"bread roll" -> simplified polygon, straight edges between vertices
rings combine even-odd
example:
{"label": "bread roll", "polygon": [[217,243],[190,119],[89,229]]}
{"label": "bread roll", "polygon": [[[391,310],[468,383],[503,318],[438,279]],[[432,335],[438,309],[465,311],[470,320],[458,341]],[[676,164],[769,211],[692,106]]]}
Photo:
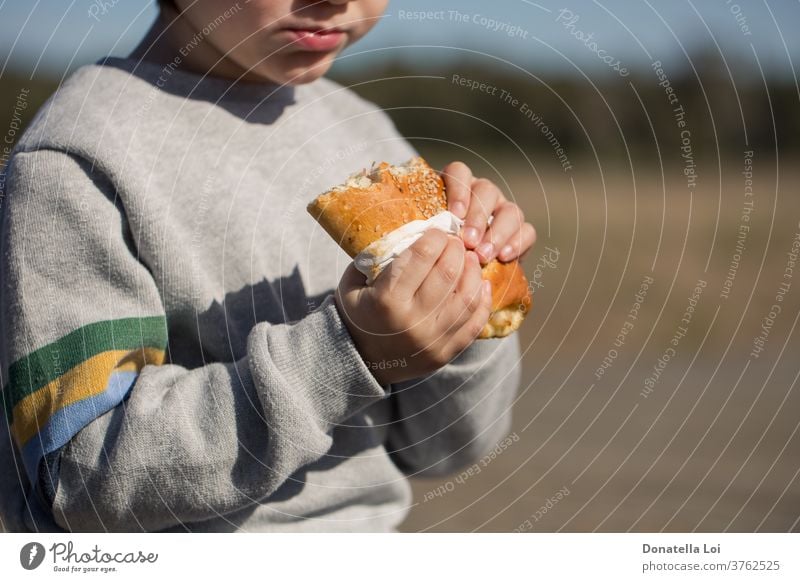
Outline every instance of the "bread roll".
{"label": "bread roll", "polygon": [[[368,172],[364,171],[353,175],[343,184],[323,193],[307,206],[309,212],[350,257],[354,257],[370,244],[403,225],[414,220],[424,220],[448,209],[443,179],[421,158],[415,158],[403,165],[396,166],[383,162]],[[504,337],[519,328],[532,303],[528,283],[518,261],[503,263],[493,260],[482,268],[482,277],[492,283],[492,312],[480,335],[480,339]]]}

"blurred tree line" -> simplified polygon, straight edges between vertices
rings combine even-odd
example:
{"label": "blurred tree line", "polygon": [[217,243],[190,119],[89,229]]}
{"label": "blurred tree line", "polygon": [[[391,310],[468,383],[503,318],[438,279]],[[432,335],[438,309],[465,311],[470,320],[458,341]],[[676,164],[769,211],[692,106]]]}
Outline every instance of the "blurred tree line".
{"label": "blurred tree line", "polygon": [[[677,124],[674,99],[683,109],[694,155],[739,155],[749,148],[765,155],[776,150],[783,154],[795,152],[800,148],[800,101],[794,78],[762,78],[759,71],[739,66],[730,73],[722,61],[709,55],[700,55],[692,61],[694,68],[665,72],[675,96],[671,104],[664,84],[653,69],[635,71],[625,78],[610,72],[594,72],[589,76],[529,73],[515,68],[467,61],[450,63],[445,67],[419,69],[403,63],[388,63],[384,68],[345,73],[335,70],[332,77],[387,110],[403,135],[416,139],[416,147],[435,148],[449,143],[474,151],[520,151],[556,162],[555,147],[560,146],[570,158],[609,156],[622,160],[629,154],[635,159],[657,156],[680,163],[681,130]],[[21,113],[23,127],[31,119],[35,111],[56,88],[56,80],[34,79],[7,71],[0,80],[0,128],[9,128],[13,116],[20,113],[17,97],[21,89],[28,89],[27,106]]]}
{"label": "blurred tree line", "polygon": [[[342,75],[336,80],[352,86],[360,95],[385,107],[403,134],[428,140],[451,141],[473,150],[520,148],[529,154],[553,154],[554,145],[544,132],[549,129],[571,158],[591,156],[620,158],[630,154],[633,159],[660,157],[680,163],[680,149],[688,129],[693,151],[697,156],[740,156],[744,150],[757,150],[761,155],[795,153],[800,147],[800,94],[793,78],[762,78],[760,72],[738,67],[729,72],[722,61],[706,54],[692,60],[695,70],[665,71],[668,83],[659,79],[654,69],[635,71],[625,78],[611,73],[587,77],[553,75],[534,77],[517,69],[489,68],[465,61],[422,77],[419,71],[397,64],[368,77]],[[461,78],[487,84],[483,90],[459,84]],[[677,108],[682,106],[684,126],[678,126]],[[674,93],[672,97],[666,93],[667,83]]]}

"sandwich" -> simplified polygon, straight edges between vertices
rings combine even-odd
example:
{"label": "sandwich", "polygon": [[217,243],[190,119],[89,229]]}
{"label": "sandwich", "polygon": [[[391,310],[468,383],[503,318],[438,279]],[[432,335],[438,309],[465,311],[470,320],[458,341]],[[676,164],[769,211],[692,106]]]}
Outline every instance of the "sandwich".
{"label": "sandwich", "polygon": [[[421,158],[415,158],[402,165],[392,165],[384,162],[350,176],[347,181],[320,195],[307,206],[307,210],[350,257],[354,258],[356,266],[367,278],[370,285],[387,264],[429,228],[436,228],[455,235],[463,222],[448,212],[444,183],[440,175]],[[482,278],[492,283],[491,315],[478,338],[482,339],[505,337],[518,329],[530,309],[532,301],[528,282],[518,261],[502,263],[494,259],[482,268]]]}

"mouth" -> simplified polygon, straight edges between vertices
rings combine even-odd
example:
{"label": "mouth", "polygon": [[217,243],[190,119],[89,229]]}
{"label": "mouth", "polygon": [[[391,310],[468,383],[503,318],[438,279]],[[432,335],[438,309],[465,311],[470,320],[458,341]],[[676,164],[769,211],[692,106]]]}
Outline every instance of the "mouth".
{"label": "mouth", "polygon": [[310,51],[326,52],[334,50],[340,47],[345,39],[346,35],[345,31],[341,29],[332,27],[326,28],[314,28],[288,27],[284,29],[288,36],[294,46]]}

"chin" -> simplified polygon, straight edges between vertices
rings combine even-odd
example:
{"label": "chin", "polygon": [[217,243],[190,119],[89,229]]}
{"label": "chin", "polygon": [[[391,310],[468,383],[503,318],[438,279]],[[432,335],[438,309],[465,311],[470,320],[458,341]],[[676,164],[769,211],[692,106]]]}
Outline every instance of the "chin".
{"label": "chin", "polygon": [[323,68],[293,73],[287,78],[286,83],[293,86],[307,84],[317,80],[325,74],[330,67]]}

